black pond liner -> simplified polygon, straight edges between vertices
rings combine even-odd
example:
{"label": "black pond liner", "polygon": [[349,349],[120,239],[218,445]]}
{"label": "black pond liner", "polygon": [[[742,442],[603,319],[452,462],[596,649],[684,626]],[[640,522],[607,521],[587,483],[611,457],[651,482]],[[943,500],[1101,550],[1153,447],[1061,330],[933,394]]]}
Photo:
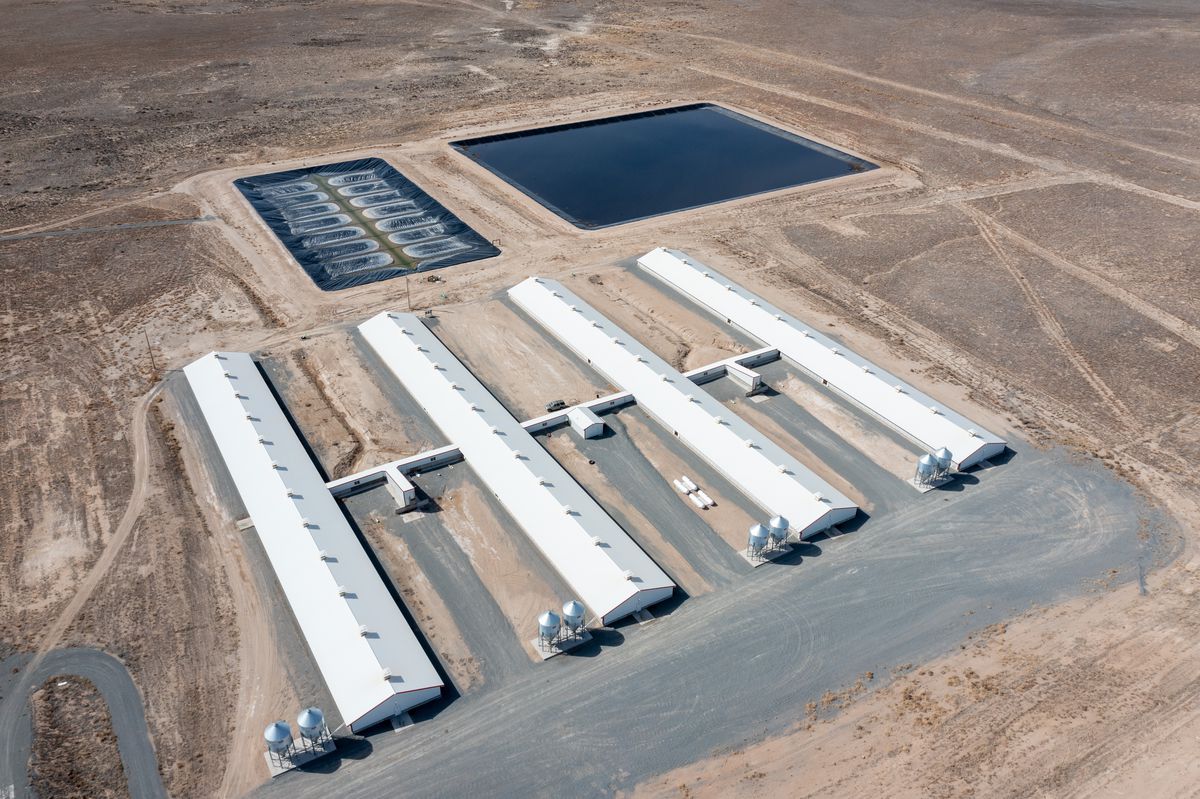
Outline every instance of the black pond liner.
{"label": "black pond liner", "polygon": [[[369,158],[238,179],[234,184],[319,288],[329,291],[354,287],[411,273],[428,271],[500,255],[499,250],[383,159]],[[387,236],[394,231],[407,231],[398,243]],[[410,261],[411,265],[401,264],[399,256]]]}
{"label": "black pond liner", "polygon": [[457,141],[451,146],[579,228],[602,228],[874,169],[877,165],[708,102]]}

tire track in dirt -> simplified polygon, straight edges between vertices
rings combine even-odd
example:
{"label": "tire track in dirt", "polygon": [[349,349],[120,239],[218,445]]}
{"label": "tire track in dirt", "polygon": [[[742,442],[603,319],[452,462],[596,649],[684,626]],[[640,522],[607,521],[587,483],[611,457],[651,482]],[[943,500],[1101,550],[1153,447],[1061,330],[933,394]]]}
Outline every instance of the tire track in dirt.
{"label": "tire track in dirt", "polygon": [[1200,348],[1200,329],[1173,315],[1104,278],[1091,270],[1076,264],[1038,244],[1025,236],[1006,226],[981,211],[976,211],[988,226],[1026,251],[1074,277],[1083,281],[1110,297],[1161,326],[1195,347]]}
{"label": "tire track in dirt", "polygon": [[1200,165],[1200,160],[1135,142],[1064,120],[1045,117],[946,92],[929,89],[784,51],[737,42],[716,35],[692,33],[667,28],[645,29],[631,26],[608,23],[602,27],[622,29],[646,35],[660,36],[665,35],[699,40],[734,48],[739,52],[754,51],[773,61],[783,60],[844,76],[860,82],[870,83],[942,102],[1023,120],[1036,125],[1066,130],[1073,134],[1192,165]]}
{"label": "tire track in dirt", "polygon": [[78,589],[58,617],[46,630],[30,668],[30,672],[50,650],[57,646],[65,632],[106,575],[141,515],[148,491],[149,461],[149,448],[147,432],[147,422],[150,403],[160,392],[162,384],[158,383],[139,399],[133,407],[130,435],[132,454],[133,488],[125,511],[113,534],[85,578],[78,585]]}
{"label": "tire track in dirt", "polygon": [[985,214],[967,205],[955,204],[958,209],[974,222],[982,237],[999,262],[1012,277],[1021,290],[1029,306],[1035,314],[1042,329],[1066,356],[1118,419],[1122,420],[1128,430],[1136,430],[1139,426],[1138,421],[1127,407],[1093,368],[1080,351],[1076,348],[1053,312],[1037,293],[1016,264],[997,242]]}

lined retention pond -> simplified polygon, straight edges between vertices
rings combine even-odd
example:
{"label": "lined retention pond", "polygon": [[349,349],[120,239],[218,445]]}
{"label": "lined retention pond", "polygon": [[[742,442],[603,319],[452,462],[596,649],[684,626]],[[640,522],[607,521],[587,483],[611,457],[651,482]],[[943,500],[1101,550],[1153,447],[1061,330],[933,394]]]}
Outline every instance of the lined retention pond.
{"label": "lined retention pond", "polygon": [[874,169],[877,165],[716,105],[704,103],[458,141],[451,146],[579,228],[596,229]]}
{"label": "lined retention pond", "polygon": [[384,160],[370,158],[239,179],[233,182],[315,283],[324,290],[335,290],[387,279],[413,271],[426,271],[498,255],[500,251]]}

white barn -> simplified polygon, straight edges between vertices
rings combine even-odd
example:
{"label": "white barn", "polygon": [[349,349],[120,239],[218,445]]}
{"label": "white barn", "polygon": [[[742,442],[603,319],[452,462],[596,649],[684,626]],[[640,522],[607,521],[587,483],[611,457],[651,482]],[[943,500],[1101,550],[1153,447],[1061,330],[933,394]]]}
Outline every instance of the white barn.
{"label": "white barn", "polygon": [[398,313],[381,313],[358,328],[386,366],[452,443],[460,449],[466,462],[575,593],[605,625],[672,596],[675,584],[415,315]]}
{"label": "white barn", "polygon": [[308,646],[344,722],[357,732],[440,696],[444,682],[367,555],[254,362],[247,353],[213,352],[186,366],[183,371]]}
{"label": "white barn", "polygon": [[640,267],[710,310],[713,314],[779,351],[780,355],[827,385],[926,450],[949,449],[954,467],[963,469],[1005,451],[1006,442],[892,374],[852,352],[712,269],[679,251],[658,247],[637,260]]}
{"label": "white barn", "polygon": [[636,403],[770,515],[784,516],[801,537],[808,537],[855,516],[858,506],[663,360],[562,285],[549,279],[531,278],[508,290],[513,301],[548,331],[620,389],[633,393]]}

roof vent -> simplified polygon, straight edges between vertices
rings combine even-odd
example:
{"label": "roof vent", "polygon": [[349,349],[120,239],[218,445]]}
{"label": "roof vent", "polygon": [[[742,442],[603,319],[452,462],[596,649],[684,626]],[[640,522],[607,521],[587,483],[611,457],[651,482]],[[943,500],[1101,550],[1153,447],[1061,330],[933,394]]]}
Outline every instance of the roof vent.
{"label": "roof vent", "polygon": [[836,355],[840,354],[840,351],[838,347],[831,347],[830,350],[834,355]]}
{"label": "roof vent", "polygon": [[573,511],[571,505],[562,505],[563,511],[566,515],[571,515]]}
{"label": "roof vent", "polygon": [[296,498],[301,496],[293,490],[289,488],[286,491],[286,496],[289,498]]}
{"label": "roof vent", "polygon": [[432,368],[436,370],[440,370],[440,364],[436,362],[431,362],[430,364]]}
{"label": "roof vent", "polygon": [[392,676],[392,672],[390,668],[384,667],[381,672],[383,680],[390,682]]}
{"label": "roof vent", "polygon": [[319,559],[322,561],[326,561],[330,558],[329,554],[326,549],[319,552]]}
{"label": "roof vent", "polygon": [[751,439],[747,439],[743,442],[747,448],[754,448],[755,446],[755,442]]}
{"label": "roof vent", "polygon": [[500,435],[501,433],[500,429],[497,427],[493,426],[489,429],[493,434]]}
{"label": "roof vent", "polygon": [[867,364],[863,364],[861,368],[864,373],[869,374],[872,372]]}
{"label": "roof vent", "polygon": [[713,419],[716,424],[720,425],[724,422],[723,421],[721,416],[718,415],[713,417]]}
{"label": "roof vent", "polygon": [[577,306],[573,304],[572,304],[568,306],[571,311],[577,311],[579,310]]}
{"label": "roof vent", "polygon": [[603,539],[598,535],[593,535],[591,538],[591,542],[593,545],[598,547],[603,545]]}
{"label": "roof vent", "polygon": [[271,463],[271,467],[276,470],[279,470],[283,468],[277,461],[272,461]]}
{"label": "roof vent", "polygon": [[930,412],[936,415],[939,412],[937,407],[932,405],[929,408]]}
{"label": "roof vent", "polygon": [[977,431],[973,428],[967,430],[968,435],[973,438],[978,436],[978,435]]}
{"label": "roof vent", "polygon": [[702,271],[702,275],[707,278],[711,277],[711,276],[710,272],[706,271]]}
{"label": "roof vent", "polygon": [[821,492],[813,492],[813,499],[819,502],[823,502],[824,498]]}
{"label": "roof vent", "polygon": [[803,337],[810,337],[810,335],[809,331],[805,330],[801,330],[800,332]]}
{"label": "roof vent", "polygon": [[775,313],[774,318],[779,321],[783,321],[783,317],[782,314],[776,314]]}
{"label": "roof vent", "polygon": [[620,346],[624,344],[623,343],[619,338],[615,337],[611,339],[613,343]]}
{"label": "roof vent", "polygon": [[780,463],[777,467],[778,472],[782,474],[786,474],[788,470],[786,465]]}
{"label": "roof vent", "polygon": [[363,624],[358,627],[360,637],[365,637],[369,634],[369,629],[367,625]]}
{"label": "roof vent", "polygon": [[625,580],[633,581],[635,576],[633,570],[624,570],[622,574]]}
{"label": "roof vent", "polygon": [[267,442],[266,438],[265,437],[260,435],[257,439],[258,443],[262,444],[266,444]]}
{"label": "roof vent", "polygon": [[536,478],[538,485],[543,486],[547,485],[547,480],[543,477],[539,476]]}
{"label": "roof vent", "polygon": [[337,588],[337,592],[338,596],[343,597],[347,596],[349,592],[348,588],[340,584]]}
{"label": "roof vent", "polygon": [[515,459],[520,460],[523,458],[522,453],[518,450],[514,450],[513,449],[512,454]]}
{"label": "roof vent", "polygon": [[310,520],[304,517],[301,521],[301,527],[306,528],[306,529],[312,527]]}
{"label": "roof vent", "polygon": [[726,284],[724,288],[728,291],[733,291],[734,287],[730,284]]}
{"label": "roof vent", "polygon": [[892,388],[898,393],[903,393],[903,387],[901,384],[897,384]]}
{"label": "roof vent", "polygon": [[594,320],[591,323],[593,327],[597,328],[601,328],[602,326],[598,321]]}

